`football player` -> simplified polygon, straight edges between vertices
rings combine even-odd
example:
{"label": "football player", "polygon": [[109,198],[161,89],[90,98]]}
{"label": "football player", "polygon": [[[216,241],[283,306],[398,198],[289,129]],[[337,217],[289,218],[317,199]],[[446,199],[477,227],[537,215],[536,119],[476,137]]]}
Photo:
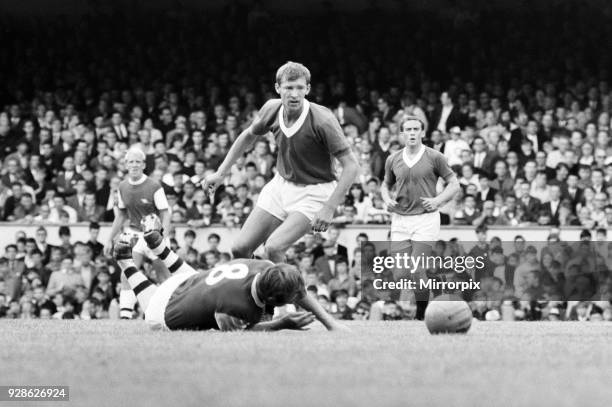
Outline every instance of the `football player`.
{"label": "football player", "polygon": [[[158,214],[167,230],[170,224],[170,214],[169,207],[165,193],[160,183],[150,178],[144,174],[145,164],[145,153],[137,147],[133,147],[125,154],[125,161],[128,172],[127,177],[119,185],[117,192],[115,218],[112,225],[110,234],[103,251],[107,256],[111,254],[113,240],[121,230],[125,221],[129,219],[129,232],[139,237],[132,251],[136,268],[140,268],[143,263],[145,256],[151,260],[160,277],[165,278],[168,274],[164,267],[149,250],[142,236],[141,221],[147,214]],[[120,318],[125,319],[131,319],[136,298],[123,278],[119,300],[120,304]]]}
{"label": "football player", "polygon": [[[177,256],[169,247],[162,236],[161,222],[156,215],[148,215],[143,220],[144,238],[149,248],[168,268],[173,275],[157,287],[140,271],[135,267],[131,254],[132,243],[130,234],[122,234],[115,246],[116,259],[136,295],[141,306],[145,311],[145,320],[154,328],[163,328],[173,330],[260,330],[301,329],[317,319],[329,330],[345,330],[346,328],[335,320],[312,298],[306,294],[304,283],[297,269],[289,264],[275,264],[266,260],[238,259],[216,267],[207,272],[199,273]],[[266,319],[266,309],[292,303],[299,306],[307,311],[290,313],[273,320]]]}
{"label": "football player", "polygon": [[[261,109],[257,118],[250,127],[242,132],[233,144],[226,157],[215,173],[207,176],[205,184],[212,190],[218,187],[229,173],[232,166],[258,138],[270,132],[274,135],[278,151],[276,167],[277,173],[262,190],[255,207],[248,217],[232,247],[234,258],[249,258],[264,241],[267,258],[275,262],[284,262],[286,250],[309,231],[325,231],[331,223],[335,210],[342,201],[359,172],[359,166],[337,119],[329,109],[306,99],[310,89],[311,73],[304,65],[294,62],[287,62],[277,70],[275,88],[280,98],[267,101]],[[334,168],[334,158],[340,162],[342,170],[338,180]]]}

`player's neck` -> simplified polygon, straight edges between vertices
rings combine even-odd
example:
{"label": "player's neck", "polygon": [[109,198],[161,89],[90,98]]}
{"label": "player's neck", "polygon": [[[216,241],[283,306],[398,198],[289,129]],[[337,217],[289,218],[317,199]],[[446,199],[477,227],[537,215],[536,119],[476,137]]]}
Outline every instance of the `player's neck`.
{"label": "player's neck", "polygon": [[412,145],[406,145],[405,149],[409,155],[416,154],[422,149],[423,145],[422,143],[418,143],[420,144]]}
{"label": "player's neck", "polygon": [[285,123],[289,126],[291,126],[294,122],[298,120],[298,119],[302,113],[304,108],[304,103],[302,102],[301,106],[298,108],[293,110],[287,108],[283,109],[283,116]]}
{"label": "player's neck", "polygon": [[131,184],[136,184],[140,182],[145,176],[146,175],[142,174],[136,177],[130,176],[129,175],[128,179]]}

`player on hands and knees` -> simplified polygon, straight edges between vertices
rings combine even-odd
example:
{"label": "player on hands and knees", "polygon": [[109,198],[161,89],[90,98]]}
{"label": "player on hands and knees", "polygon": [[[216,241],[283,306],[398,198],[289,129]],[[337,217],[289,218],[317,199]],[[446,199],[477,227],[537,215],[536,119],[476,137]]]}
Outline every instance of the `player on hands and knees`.
{"label": "player on hands and knees", "polygon": [[[391,222],[391,237],[394,252],[410,253],[413,257],[430,255],[433,243],[439,239],[440,225],[440,214],[438,209],[455,196],[460,187],[457,177],[448,164],[445,156],[433,149],[423,145],[422,141],[426,131],[424,122],[416,116],[406,116],[402,121],[400,128],[400,136],[404,138],[405,148],[390,155],[385,162],[385,177],[381,189],[382,197],[392,215]],[[417,319],[423,319],[429,296],[429,290],[414,290],[417,303]],[[436,186],[440,177],[447,183],[441,193],[437,194]],[[425,269],[415,271],[414,276],[426,279]],[[390,192],[395,186],[394,198]],[[408,277],[400,273],[395,277]]]}
{"label": "player on hands and knees", "polygon": [[[152,260],[159,277],[164,278],[169,274],[164,266],[149,249],[142,237],[141,221],[147,214],[157,214],[161,219],[164,229],[168,230],[171,219],[167,200],[162,186],[156,181],[144,175],[145,161],[145,154],[139,149],[134,147],[127,151],[125,158],[128,173],[128,177],[119,184],[116,202],[115,218],[112,225],[110,234],[104,249],[105,255],[110,255],[114,239],[121,230],[126,220],[129,220],[129,232],[139,237],[132,251],[135,266],[138,270],[142,266],[145,256]],[[131,319],[136,301],[134,294],[126,280],[122,277],[122,288],[120,292],[120,316],[124,319]]]}
{"label": "player on hands and knees", "polygon": [[[123,234],[115,246],[115,255],[120,266],[134,290],[145,313],[145,319],[153,327],[175,329],[198,330],[212,329],[229,330],[245,329],[258,330],[301,329],[317,318],[330,330],[341,330],[345,328],[327,314],[317,302],[306,294],[303,280],[296,268],[287,264],[275,264],[266,260],[237,259],[214,268],[210,272],[199,273],[177,256],[168,246],[160,233],[161,223],[154,214],[143,219],[144,238],[150,248],[166,265],[172,275],[159,286],[153,285],[141,271],[137,270],[131,257],[130,234]],[[293,302],[310,312],[290,313],[276,320],[263,321],[266,307],[282,306]]]}
{"label": "player on hands and knees", "polygon": [[[230,171],[231,167],[259,137],[269,132],[273,132],[278,148],[277,168],[278,173],[262,190],[256,205],[243,226],[231,250],[235,258],[249,258],[257,247],[264,243],[267,256],[273,262],[283,262],[286,249],[310,230],[325,231],[330,224],[336,207],[343,201],[345,195],[358,173],[358,164],[336,118],[330,110],[306,99],[310,89],[310,71],[300,63],[288,62],[277,70],[275,88],[281,99],[268,100],[261,109],[258,117],[250,127],[241,133],[216,172],[206,178],[206,184],[212,190],[219,186]],[[338,182],[334,174],[334,157],[340,161],[342,172]]]}

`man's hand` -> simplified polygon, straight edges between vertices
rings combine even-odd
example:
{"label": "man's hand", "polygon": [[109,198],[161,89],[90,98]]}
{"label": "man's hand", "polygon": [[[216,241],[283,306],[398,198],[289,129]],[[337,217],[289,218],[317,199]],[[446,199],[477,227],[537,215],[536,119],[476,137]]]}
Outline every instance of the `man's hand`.
{"label": "man's hand", "polygon": [[389,197],[386,198],[388,199],[385,199],[385,195],[383,195],[383,201],[386,205],[388,210],[389,209],[394,209],[398,204],[398,202],[396,200]]}
{"label": "man's hand", "polygon": [[111,257],[113,246],[113,242],[112,240],[108,240],[104,247],[103,254],[107,257]]}
{"label": "man's hand", "polygon": [[441,205],[438,199],[436,198],[427,198],[421,197],[422,204],[425,209],[430,212],[436,211]]}
{"label": "man's hand", "polygon": [[218,187],[223,181],[224,177],[224,175],[219,173],[220,172],[216,172],[207,176],[206,176],[203,182],[203,188],[205,191],[207,187],[208,189],[208,193],[213,195],[215,191]]}
{"label": "man's hand", "polygon": [[293,312],[282,316],[280,320],[282,329],[291,329],[300,330],[302,329],[314,321],[315,317],[312,313],[308,312]]}
{"label": "man's hand", "polygon": [[330,206],[325,203],[321,210],[318,211],[315,215],[312,222],[312,229],[316,232],[325,232],[331,223],[335,210]]}

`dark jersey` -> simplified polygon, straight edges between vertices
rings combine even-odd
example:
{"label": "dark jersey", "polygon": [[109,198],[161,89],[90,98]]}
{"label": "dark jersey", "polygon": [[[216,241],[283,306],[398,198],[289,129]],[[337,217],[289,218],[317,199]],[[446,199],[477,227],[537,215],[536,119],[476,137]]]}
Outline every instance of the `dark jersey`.
{"label": "dark jersey", "polygon": [[260,111],[260,120],[254,124],[252,130],[255,135],[264,135],[269,131],[273,132],[278,148],[278,154],[276,167],[280,175],[285,179],[293,183],[308,185],[331,182],[336,179],[333,168],[333,156],[337,156],[349,150],[349,145],[337,119],[328,108],[305,100],[302,113],[296,122],[290,127],[286,127],[283,116],[283,107],[280,98],[267,101]]}
{"label": "dark jersey", "polygon": [[128,179],[121,181],[118,187],[118,205],[119,209],[127,209],[130,227],[139,231],[141,230],[141,219],[150,214],[154,214],[159,215],[160,210],[168,209],[168,205],[164,191],[161,185],[156,181],[144,175],[142,181],[135,183],[131,183]]}
{"label": "dark jersey", "polygon": [[395,152],[387,158],[385,166],[385,176],[384,181],[389,189],[396,185],[398,206],[389,211],[404,215],[417,215],[427,212],[422,204],[421,197],[431,198],[436,196],[436,187],[439,177],[447,181],[455,174],[449,166],[446,157],[434,149],[424,146],[412,161],[407,156],[405,149]]}
{"label": "dark jersey", "polygon": [[264,314],[264,304],[256,297],[254,281],[258,273],[273,265],[269,260],[244,260],[234,260],[234,261],[218,266],[207,272],[199,273],[189,278],[176,289],[170,298],[165,311],[165,323],[169,329],[198,330],[219,329],[218,315],[226,315],[240,321],[245,326],[256,323],[261,321]]}

